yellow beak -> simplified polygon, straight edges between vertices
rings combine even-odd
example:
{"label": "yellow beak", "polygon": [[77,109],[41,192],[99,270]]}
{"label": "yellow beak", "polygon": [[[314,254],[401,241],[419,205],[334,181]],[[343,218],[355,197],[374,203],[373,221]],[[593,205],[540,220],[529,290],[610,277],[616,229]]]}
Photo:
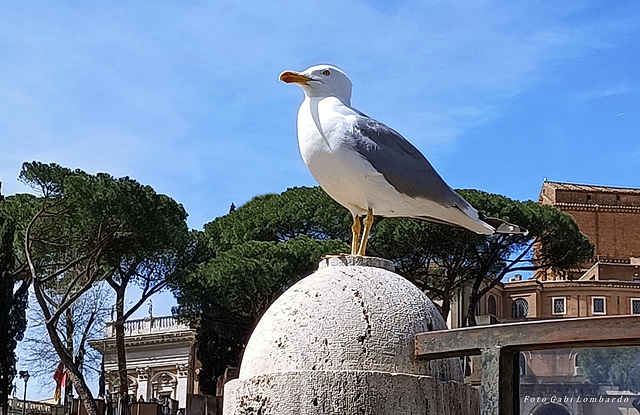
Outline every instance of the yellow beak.
{"label": "yellow beak", "polygon": [[279,79],[280,80],[286,83],[295,83],[305,85],[310,81],[314,80],[301,74],[297,72],[291,71],[285,71],[280,74]]}

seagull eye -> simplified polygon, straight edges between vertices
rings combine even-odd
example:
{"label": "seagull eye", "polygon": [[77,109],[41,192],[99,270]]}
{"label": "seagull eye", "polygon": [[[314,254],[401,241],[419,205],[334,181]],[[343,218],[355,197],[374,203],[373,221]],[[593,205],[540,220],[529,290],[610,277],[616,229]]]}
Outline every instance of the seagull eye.
{"label": "seagull eye", "polygon": [[332,73],[328,70],[325,70],[321,73],[325,76],[328,76]]}

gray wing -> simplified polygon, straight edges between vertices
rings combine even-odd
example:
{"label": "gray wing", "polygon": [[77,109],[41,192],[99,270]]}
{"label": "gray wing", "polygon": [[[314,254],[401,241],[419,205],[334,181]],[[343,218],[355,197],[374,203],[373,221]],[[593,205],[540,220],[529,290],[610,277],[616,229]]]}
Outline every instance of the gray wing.
{"label": "gray wing", "polygon": [[358,117],[354,126],[355,150],[368,160],[398,191],[411,197],[428,199],[447,207],[456,207],[473,217],[476,211],[461,197],[450,188],[439,175],[424,156],[410,143],[394,130],[375,120],[363,115]]}

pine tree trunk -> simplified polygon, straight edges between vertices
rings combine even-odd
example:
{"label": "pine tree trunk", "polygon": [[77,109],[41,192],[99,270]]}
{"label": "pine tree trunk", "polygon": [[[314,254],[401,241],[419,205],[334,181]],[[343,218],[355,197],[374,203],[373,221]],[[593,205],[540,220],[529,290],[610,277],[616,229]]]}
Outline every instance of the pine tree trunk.
{"label": "pine tree trunk", "polygon": [[116,346],[118,366],[118,373],[120,384],[119,395],[123,396],[128,393],[128,381],[126,359],[125,343],[124,310],[124,290],[117,290],[116,307],[116,322],[115,320],[114,325],[116,340]]}
{"label": "pine tree trunk", "polygon": [[77,391],[79,396],[83,401],[88,415],[99,415],[96,403],[91,391],[86,383],[84,378],[78,369],[73,360],[66,352],[65,347],[57,334],[55,326],[49,322],[47,322],[46,327],[52,341],[52,344],[57,353],[67,370],[67,375],[71,380]]}
{"label": "pine tree trunk", "polygon": [[451,306],[451,298],[448,291],[443,295],[441,309],[441,314],[446,323],[447,320],[450,312]]}
{"label": "pine tree trunk", "polygon": [[467,312],[467,326],[477,326],[476,315],[475,310],[479,299],[474,295],[471,295],[470,300],[469,306]]}
{"label": "pine tree trunk", "polygon": [[[67,351],[66,344],[64,344],[58,333],[57,329],[58,319],[47,319],[45,325],[52,344],[61,361],[67,370],[67,375],[73,383],[77,391],[79,396],[83,401],[88,415],[99,415],[97,405],[91,391],[88,386],[82,374],[76,365],[72,356]],[[33,283],[34,292],[40,306],[43,311],[48,310],[47,303],[44,297],[43,288],[40,282],[34,278]]]}
{"label": "pine tree trunk", "polygon": [[[74,345],[75,323],[73,319],[73,314],[70,308],[65,311],[66,327],[66,341],[67,345],[66,345],[69,356],[74,356]],[[67,408],[71,404],[73,395],[73,382],[69,379],[67,379],[64,391],[63,404],[66,414],[71,412],[66,412]],[[77,363],[74,358],[74,362],[79,371],[82,372],[82,369]]]}

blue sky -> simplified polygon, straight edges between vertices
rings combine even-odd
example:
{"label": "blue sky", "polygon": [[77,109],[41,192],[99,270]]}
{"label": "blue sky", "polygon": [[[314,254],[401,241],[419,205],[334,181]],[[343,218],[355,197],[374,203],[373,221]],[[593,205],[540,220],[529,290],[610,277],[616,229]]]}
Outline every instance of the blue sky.
{"label": "blue sky", "polygon": [[4,195],[27,191],[16,179],[23,161],[55,162],[68,167],[131,177],[183,203],[189,215],[189,225],[196,229],[256,195],[283,191],[289,187],[316,184],[298,155],[294,120],[303,95],[299,89],[276,80],[282,70],[300,70],[319,63],[331,63],[347,71],[354,84],[352,105],[400,132],[420,149],[453,188],[477,188],[519,199],[536,199],[544,179],[640,188],[640,41],[640,3],[633,1],[560,2],[556,1],[345,1],[201,2],[136,0],[127,2],[5,2],[0,5],[0,92],[0,173]]}

